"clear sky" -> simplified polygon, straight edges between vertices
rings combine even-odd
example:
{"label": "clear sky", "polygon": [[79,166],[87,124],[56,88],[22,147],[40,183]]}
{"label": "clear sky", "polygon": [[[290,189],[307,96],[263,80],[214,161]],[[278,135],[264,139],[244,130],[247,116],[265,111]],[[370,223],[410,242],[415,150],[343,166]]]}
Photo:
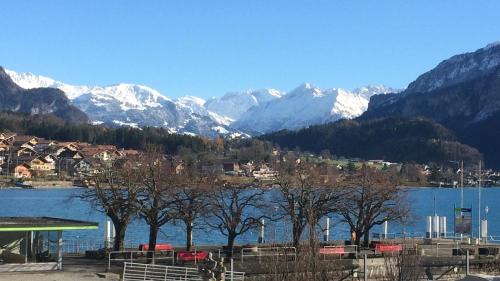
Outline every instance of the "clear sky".
{"label": "clear sky", "polygon": [[341,87],[350,89],[367,84],[384,84],[394,87],[404,87],[422,73],[452,55],[477,49],[500,39],[500,1],[421,0],[415,1],[350,1],[235,0],[121,1],[15,0],[0,0],[0,65],[16,71],[45,75],[70,84],[106,85],[124,82],[148,85],[173,98],[185,95],[195,95],[203,97],[220,96],[228,91],[269,87],[289,91],[303,82],[309,82],[321,88]]}

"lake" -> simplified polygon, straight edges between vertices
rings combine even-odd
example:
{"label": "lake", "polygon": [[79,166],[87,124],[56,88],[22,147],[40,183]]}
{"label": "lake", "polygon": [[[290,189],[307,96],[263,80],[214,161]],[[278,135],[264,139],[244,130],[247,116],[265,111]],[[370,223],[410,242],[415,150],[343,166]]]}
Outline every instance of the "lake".
{"label": "lake", "polygon": [[[99,230],[73,231],[65,232],[65,237],[99,241],[103,240],[104,234],[103,226],[106,219],[105,215],[94,210],[89,203],[73,198],[83,191],[77,188],[53,189],[0,189],[0,216],[48,216],[99,222]],[[407,195],[412,203],[413,217],[413,224],[404,227],[407,232],[425,232],[425,216],[434,214],[434,197],[436,202],[436,210],[439,215],[445,215],[447,219],[447,226],[448,232],[453,231],[453,204],[460,205],[460,189],[416,188],[410,188]],[[489,208],[488,219],[490,235],[500,235],[500,193],[500,188],[482,188],[482,215],[486,204]],[[275,223],[269,223],[266,228],[266,238],[268,242],[277,241],[291,241],[289,223],[285,220]],[[159,236],[159,241],[171,243],[175,245],[185,245],[185,233],[182,225],[169,224],[163,227]],[[141,243],[146,243],[148,239],[148,226],[138,219],[132,222],[127,231],[126,238],[133,246]],[[199,245],[214,244],[223,244],[227,239],[217,231],[209,229],[202,229],[194,231],[194,242]],[[476,188],[464,188],[464,207],[473,207],[473,227],[474,235],[477,235],[477,214],[478,192]],[[334,223],[335,218],[331,218],[330,239],[346,239],[350,237],[347,226],[342,223]],[[258,238],[258,229],[237,238],[237,243],[255,243]],[[394,224],[389,224],[389,232],[401,232],[402,226]],[[373,228],[373,232],[381,232],[381,226]]]}

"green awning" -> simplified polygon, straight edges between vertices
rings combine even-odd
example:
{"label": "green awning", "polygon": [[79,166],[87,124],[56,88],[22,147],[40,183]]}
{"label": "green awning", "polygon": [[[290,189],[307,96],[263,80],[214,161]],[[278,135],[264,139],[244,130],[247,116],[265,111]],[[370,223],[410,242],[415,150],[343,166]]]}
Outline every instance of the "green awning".
{"label": "green awning", "polygon": [[75,230],[98,229],[98,223],[92,222],[83,221],[49,217],[0,217],[0,232],[12,232],[35,231],[54,231]]}

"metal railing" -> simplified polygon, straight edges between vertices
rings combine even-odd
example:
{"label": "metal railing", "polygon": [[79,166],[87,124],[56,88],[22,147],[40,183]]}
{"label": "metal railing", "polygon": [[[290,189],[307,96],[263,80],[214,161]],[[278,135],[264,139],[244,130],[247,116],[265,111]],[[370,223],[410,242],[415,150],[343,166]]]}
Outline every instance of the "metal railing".
{"label": "metal railing", "polygon": [[458,251],[462,247],[457,243],[452,244],[448,243],[434,243],[436,244],[428,245],[417,245],[416,252],[423,256],[435,256],[437,257],[445,255],[446,256],[451,256],[453,251],[454,250]]}
{"label": "metal railing", "polygon": [[108,269],[112,268],[111,267],[112,263],[121,262],[126,262],[133,263],[139,261],[146,261],[148,258],[148,254],[151,253],[152,264],[156,262],[170,261],[173,266],[175,263],[175,250],[171,250],[167,251],[112,251],[108,253]]}
{"label": "metal railing", "polygon": [[[203,281],[198,271],[198,269],[186,267],[168,266],[148,264],[124,262],[124,265],[122,281],[137,281],[141,280],[156,281]],[[225,280],[244,281],[245,276],[245,272],[236,272],[226,271],[225,276]]]}
{"label": "metal railing", "polygon": [[[70,238],[63,241],[63,254],[83,254],[87,251],[94,251],[106,248],[103,241],[89,239]],[[124,241],[124,248],[134,248],[134,244],[129,241]]]}
{"label": "metal railing", "polygon": [[241,263],[243,263],[245,257],[249,257],[258,258],[260,263],[262,257],[274,257],[285,256],[283,257],[293,256],[295,260],[297,253],[296,247],[250,247],[248,248],[241,248]]}

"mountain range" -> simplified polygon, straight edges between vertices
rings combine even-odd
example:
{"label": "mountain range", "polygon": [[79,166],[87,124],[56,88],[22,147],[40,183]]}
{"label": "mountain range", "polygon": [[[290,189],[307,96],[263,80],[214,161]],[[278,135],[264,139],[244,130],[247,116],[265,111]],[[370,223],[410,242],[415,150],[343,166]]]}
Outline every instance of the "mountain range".
{"label": "mountain range", "polygon": [[[93,123],[111,126],[123,126],[140,127],[147,126],[167,128],[171,132],[212,137],[220,135],[231,136],[253,136],[281,130],[278,139],[285,143],[293,143],[286,138],[300,138],[302,143],[323,143],[326,149],[330,144],[317,141],[322,138],[329,139],[333,136],[346,136],[350,143],[366,143],[355,139],[364,137],[369,142],[385,142],[379,133],[391,127],[417,123],[416,129],[423,126],[441,131],[440,126],[450,131],[446,134],[434,133],[437,138],[416,134],[406,137],[405,142],[394,138],[391,143],[406,147],[405,152],[417,147],[435,148],[431,144],[440,143],[441,155],[454,155],[453,159],[460,159],[460,152],[469,151],[468,159],[478,159],[473,149],[477,147],[489,166],[500,167],[500,150],[495,149],[500,140],[500,41],[471,52],[457,55],[443,61],[434,68],[416,78],[407,88],[401,91],[382,86],[368,86],[353,90],[347,90],[339,88],[323,89],[305,83],[287,93],[274,89],[266,89],[230,92],[219,98],[203,99],[191,96],[172,99],[147,86],[128,84],[119,84],[105,87],[95,86],[74,86],[43,76],[0,69],[0,94],[3,101],[0,110],[19,111],[32,114],[43,113],[53,113],[67,120],[86,120],[85,114]],[[384,152],[376,153],[383,146],[374,146],[375,151],[370,151],[369,157],[396,157],[388,152],[389,147],[384,146]],[[407,142],[409,137],[420,139],[420,147],[414,141]],[[302,128],[321,124],[312,131]],[[321,126],[335,121],[334,128]],[[342,130],[357,132],[353,134],[341,134]],[[373,131],[365,134],[360,132],[359,128]],[[440,139],[445,135],[453,135],[453,138]],[[435,122],[437,126],[423,124],[427,122]],[[353,123],[337,120],[354,119]],[[315,151],[322,148],[314,146]],[[422,146],[423,142],[430,146]]]}
{"label": "mountain range", "polygon": [[[415,155],[413,151],[419,151],[419,155],[426,154],[430,156],[425,159],[438,161],[429,151],[448,157],[438,157],[442,163],[451,160],[468,160],[479,159],[472,148],[478,149],[489,167],[500,167],[500,151],[497,147],[500,140],[500,43],[494,43],[473,52],[457,55],[443,61],[434,68],[416,78],[405,90],[394,94],[371,95],[367,110],[347,126],[341,122],[325,126],[316,126],[296,132],[287,131],[269,135],[263,137],[283,145],[300,146],[297,142],[301,144],[303,149],[318,151],[322,149],[331,149],[340,155],[387,159],[402,161],[410,160],[404,155],[412,155],[412,159],[421,161],[424,159]],[[430,146],[412,144],[408,145],[408,137],[402,134],[399,139],[386,128],[398,129],[403,124],[412,124],[414,123],[433,122],[447,129],[453,138],[445,137],[439,133],[422,135],[415,133],[410,137],[412,142],[420,139],[422,143],[441,144],[440,150],[436,151]],[[391,147],[368,145],[375,142],[398,144]],[[334,143],[348,144],[344,148]],[[359,132],[360,127],[370,132]],[[437,130],[438,126],[425,125]],[[371,147],[370,151],[364,151],[365,147]],[[404,154],[397,154],[396,151],[404,151]]]}
{"label": "mountain range", "polygon": [[62,90],[73,105],[85,113],[94,124],[103,124],[109,126],[121,126],[142,127],[147,126],[168,128],[171,132],[212,137],[222,135],[231,137],[256,135],[283,129],[296,129],[315,124],[357,117],[365,111],[370,97],[375,94],[383,94],[398,91],[384,86],[368,86],[351,91],[338,88],[324,90],[306,83],[287,93],[274,89],[265,89],[229,92],[221,97],[204,100],[198,97],[188,96],[172,99],[147,86],[123,83],[109,86],[77,86],[68,84],[46,77],[29,73],[20,73],[10,70],[5,70],[16,84],[25,89],[46,88],[54,88]]}

